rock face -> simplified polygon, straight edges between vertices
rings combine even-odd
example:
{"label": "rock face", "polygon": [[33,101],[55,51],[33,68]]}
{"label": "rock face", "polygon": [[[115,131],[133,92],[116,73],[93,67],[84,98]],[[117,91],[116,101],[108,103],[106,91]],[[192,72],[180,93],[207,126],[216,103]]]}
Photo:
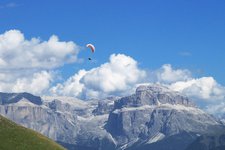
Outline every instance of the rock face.
{"label": "rock face", "polygon": [[[171,91],[167,88],[160,85],[150,85],[148,86],[142,86],[138,87],[133,95],[121,98],[110,98],[103,100],[82,101],[77,99],[66,97],[39,97],[26,93],[8,94],[0,93],[1,102],[0,109],[0,113],[10,119],[24,126],[35,130],[49,137],[70,149],[100,149],[105,149],[109,150],[118,149],[147,149],[151,146],[151,149],[166,150],[170,146],[172,150],[182,150],[200,135],[204,134],[210,126],[214,126],[221,125],[221,122],[199,109],[186,97],[178,93]],[[164,143],[165,147],[162,147],[160,143]],[[173,143],[172,146],[168,144]]]}
{"label": "rock face", "polygon": [[54,140],[66,140],[71,141],[72,139],[68,136],[72,137],[76,134],[77,130],[70,130],[68,129],[73,128],[73,126],[77,124],[77,117],[74,115],[53,111],[44,105],[38,105],[23,97],[18,101],[19,102],[2,105],[0,105],[0,113],[10,119],[16,122],[17,123],[29,128],[33,129],[49,137]]}
{"label": "rock face", "polygon": [[[113,107],[112,101],[107,101],[111,103],[107,105],[104,101],[104,105],[100,104],[103,102],[93,101],[85,102],[77,99],[65,97],[48,97],[36,98],[36,96],[29,96],[25,97],[24,93],[12,94],[8,94],[2,93],[0,96],[5,97],[11,98],[9,100],[6,98],[4,102],[0,107],[0,114],[24,126],[35,130],[43,134],[65,146],[69,149],[77,148],[82,149],[103,149],[103,146],[107,145],[108,149],[115,149],[115,144],[110,134],[104,129],[104,125],[108,118],[108,113]],[[16,100],[12,102],[11,99],[15,98],[16,96]],[[39,99],[42,101],[40,105]]]}
{"label": "rock face", "polygon": [[[107,129],[112,135],[117,142],[117,146],[127,148],[131,146],[136,143],[142,143],[150,144],[163,139],[183,132],[187,132],[199,134],[203,134],[206,130],[208,126],[216,125],[220,124],[216,119],[194,106],[194,105],[187,97],[183,96],[178,93],[171,91],[165,87],[157,85],[153,85],[149,86],[142,86],[138,87],[134,95],[122,98],[115,102],[114,108],[109,117],[107,124]],[[156,136],[159,139],[152,138]]]}
{"label": "rock face", "polygon": [[111,103],[107,101],[103,100],[102,100],[98,102],[98,107],[97,105],[96,109],[93,110],[93,114],[98,115],[109,114],[113,109],[114,105],[114,101],[111,102]]}

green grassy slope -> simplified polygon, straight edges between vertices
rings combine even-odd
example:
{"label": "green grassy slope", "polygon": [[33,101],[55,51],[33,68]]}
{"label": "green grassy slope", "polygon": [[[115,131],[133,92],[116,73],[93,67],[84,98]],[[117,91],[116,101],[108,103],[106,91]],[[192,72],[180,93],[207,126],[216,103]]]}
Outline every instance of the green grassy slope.
{"label": "green grassy slope", "polygon": [[0,117],[0,150],[65,150],[64,148],[50,139],[34,131],[23,127],[1,116]]}

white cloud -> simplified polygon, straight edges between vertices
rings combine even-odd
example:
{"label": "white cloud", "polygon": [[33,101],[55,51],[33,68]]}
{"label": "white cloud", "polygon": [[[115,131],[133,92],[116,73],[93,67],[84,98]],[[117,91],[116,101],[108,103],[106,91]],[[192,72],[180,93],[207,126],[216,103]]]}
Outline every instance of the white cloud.
{"label": "white cloud", "polygon": [[225,102],[220,102],[220,103],[208,105],[206,106],[205,111],[206,111],[211,114],[213,114],[220,117],[224,117],[225,113]]}
{"label": "white cloud", "polygon": [[221,114],[225,113],[225,87],[221,85],[212,77],[201,77],[203,78],[191,79],[187,81],[181,81],[173,83],[169,85],[168,86],[173,90],[178,91],[186,95],[194,100],[198,105],[200,107],[209,113],[218,116],[223,115]]}
{"label": "white cloud", "polygon": [[134,89],[135,85],[143,81],[146,76],[146,72],[138,68],[137,62],[132,58],[128,56],[121,54],[111,54],[109,62],[105,63],[98,67],[87,71],[82,70],[80,71],[72,77],[68,79],[65,83],[59,84],[50,90],[55,94],[62,94],[66,95],[68,94],[74,96],[81,96],[89,98],[96,98],[108,96],[112,94],[119,95],[125,95]]}
{"label": "white cloud", "polygon": [[176,91],[178,91],[192,97],[204,100],[212,101],[219,100],[223,100],[225,96],[225,88],[216,82],[214,78],[212,77],[201,77],[203,78],[195,79],[191,79],[187,81],[181,81],[173,83],[170,86],[170,88]]}
{"label": "white cloud", "polygon": [[24,34],[17,30],[10,30],[0,35],[0,92],[28,92],[39,95],[44,93],[49,90],[51,84],[54,80],[54,69],[58,67],[62,66],[67,63],[72,63],[77,61],[77,57],[80,47],[73,42],[59,41],[58,36],[52,35],[47,41],[43,41],[38,38],[25,39]]}
{"label": "white cloud", "polygon": [[26,77],[18,79],[17,79],[15,84],[12,88],[12,91],[15,92],[24,92],[24,91],[39,95],[46,91],[50,86],[50,83],[52,79],[52,74],[46,71],[42,71],[40,72],[32,74],[34,75],[30,78]]}
{"label": "white cloud", "polygon": [[161,67],[161,68],[156,71],[155,72],[157,80],[157,82],[164,83],[173,83],[179,81],[185,81],[191,78],[191,72],[189,70],[185,69],[173,69],[171,65],[170,64],[166,64]]}
{"label": "white cloud", "polygon": [[59,83],[55,86],[50,89],[50,91],[53,95],[57,95],[74,96],[79,97],[82,93],[82,91],[84,87],[84,85],[80,83],[81,77],[82,79],[85,75],[87,71],[83,70],[80,70],[79,72],[68,79],[68,80],[61,84],[62,83]]}
{"label": "white cloud", "polygon": [[223,106],[225,106],[225,87],[219,84],[213,77],[209,77],[193,78],[190,71],[186,69],[173,69],[171,65],[169,64],[165,64],[159,69],[150,73],[150,75],[154,77],[154,79],[149,81],[153,81],[166,86],[175,91],[177,91],[186,95],[192,99],[197,105],[206,111],[212,114],[220,115],[223,113],[225,113],[225,109],[223,109]]}
{"label": "white cloud", "polygon": [[213,77],[206,77],[196,78],[196,79],[192,77],[191,71],[190,71],[186,69],[173,69],[173,67],[169,64],[165,64],[159,69],[155,71],[150,75],[155,76],[156,76],[155,82],[166,85],[173,90],[176,91],[180,92],[192,98],[193,98],[204,101],[208,101],[223,100],[225,96],[225,87],[224,87],[218,83],[217,82]]}
{"label": "white cloud", "polygon": [[75,43],[70,41],[68,42],[59,41],[58,37],[54,35],[51,36],[48,41],[42,41],[38,38],[33,38],[30,40],[26,40],[23,34],[18,30],[10,30],[0,35],[0,69],[8,69],[6,70],[12,69],[16,69],[25,68],[29,69],[32,68],[51,69],[62,66],[63,65],[67,63],[76,62],[77,60],[77,55],[79,51],[79,47]]}
{"label": "white cloud", "polygon": [[[39,95],[42,94],[48,90],[50,86],[50,84],[53,79],[53,77],[54,73],[52,73],[45,71],[39,71],[41,72],[29,73],[30,74],[22,73],[21,74],[17,73],[16,75],[10,75],[10,73],[5,73],[0,75],[0,91],[7,92],[30,92],[30,93]],[[8,77],[8,81],[7,79]]]}
{"label": "white cloud", "polygon": [[50,90],[54,95],[63,95],[93,98],[106,97],[104,96],[115,95],[120,96],[132,94],[132,93],[138,84],[143,83],[147,81],[153,81],[161,84],[166,85],[173,90],[178,91],[190,97],[199,101],[206,102],[211,102],[219,100],[223,100],[225,95],[225,88],[221,85],[217,83],[213,77],[205,77],[193,79],[190,71],[186,69],[175,69],[169,64],[165,64],[159,69],[155,71],[151,72],[149,76],[146,75],[146,71],[139,69],[136,61],[132,58],[128,56],[121,54],[116,55],[114,54],[110,56],[109,62],[105,63],[98,67],[87,71],[81,70],[63,83],[59,83]]}

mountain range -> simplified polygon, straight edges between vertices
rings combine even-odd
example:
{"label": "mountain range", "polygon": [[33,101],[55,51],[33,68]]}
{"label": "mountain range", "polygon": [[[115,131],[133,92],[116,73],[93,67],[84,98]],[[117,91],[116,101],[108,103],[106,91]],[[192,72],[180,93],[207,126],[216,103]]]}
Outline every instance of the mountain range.
{"label": "mountain range", "polygon": [[[172,91],[166,87],[157,84],[139,86],[134,94],[124,97],[111,97],[98,100],[96,99],[85,101],[70,97],[54,97],[44,96],[40,97],[27,93],[0,93],[0,114],[14,121],[19,124],[43,134],[59,143],[70,150],[76,149],[81,150],[101,150],[105,149],[110,150],[133,150],[137,149],[166,150],[181,150],[192,149],[201,143],[202,139],[206,139],[212,135],[216,135],[214,147],[220,147],[225,144],[224,135],[217,136],[218,131],[224,131],[224,124],[218,119],[200,109],[187,97],[177,92]],[[207,140],[203,140],[206,141],[203,145],[207,146]],[[213,148],[213,145],[208,147]]]}

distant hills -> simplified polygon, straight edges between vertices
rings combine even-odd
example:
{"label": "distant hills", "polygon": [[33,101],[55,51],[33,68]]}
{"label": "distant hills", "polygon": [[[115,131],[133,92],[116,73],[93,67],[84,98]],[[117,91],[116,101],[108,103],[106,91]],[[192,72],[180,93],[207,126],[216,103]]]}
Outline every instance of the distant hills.
{"label": "distant hills", "polygon": [[3,150],[65,150],[64,148],[50,139],[36,132],[29,129],[23,127],[1,116],[0,117],[0,149]]}

